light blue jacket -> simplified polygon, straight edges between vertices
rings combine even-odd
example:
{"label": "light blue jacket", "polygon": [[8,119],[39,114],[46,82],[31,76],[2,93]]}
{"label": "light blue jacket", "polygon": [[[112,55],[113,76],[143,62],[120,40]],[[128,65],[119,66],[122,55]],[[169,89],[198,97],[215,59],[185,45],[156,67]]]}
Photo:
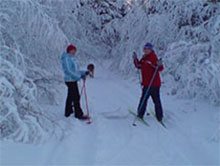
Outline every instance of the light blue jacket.
{"label": "light blue jacket", "polygon": [[64,52],[61,57],[61,62],[64,74],[64,81],[66,82],[79,81],[84,74],[85,76],[85,71],[80,71],[78,67],[77,61],[75,57],[69,54]]}

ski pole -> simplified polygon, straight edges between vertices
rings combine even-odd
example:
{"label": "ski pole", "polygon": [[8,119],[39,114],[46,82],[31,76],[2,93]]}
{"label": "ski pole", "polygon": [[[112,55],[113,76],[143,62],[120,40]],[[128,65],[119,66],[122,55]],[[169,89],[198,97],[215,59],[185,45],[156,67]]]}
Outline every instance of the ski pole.
{"label": "ski pole", "polygon": [[85,97],[86,109],[87,115],[89,118],[88,123],[91,123],[91,120],[89,112],[88,100],[87,96],[86,87],[85,81],[86,83],[85,79],[83,82],[84,92]]}
{"label": "ski pole", "polygon": [[138,68],[137,71],[139,82],[141,89],[142,87],[141,82],[141,78],[140,71]]}
{"label": "ski pole", "polygon": [[81,89],[80,95],[81,97],[84,89],[84,82],[83,85]]}
{"label": "ski pole", "polygon": [[83,82],[84,92],[86,105],[87,114],[89,117],[89,111],[88,102],[87,95],[86,91],[85,80]]}

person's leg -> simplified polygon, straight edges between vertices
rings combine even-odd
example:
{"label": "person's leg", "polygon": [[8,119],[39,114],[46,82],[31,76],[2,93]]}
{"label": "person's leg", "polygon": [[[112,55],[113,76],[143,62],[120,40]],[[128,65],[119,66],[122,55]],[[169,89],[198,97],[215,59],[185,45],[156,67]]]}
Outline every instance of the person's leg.
{"label": "person's leg", "polygon": [[75,117],[80,118],[83,116],[83,112],[80,105],[80,96],[78,87],[77,82],[74,82],[73,85],[73,101],[75,113]]}
{"label": "person's leg", "polygon": [[65,116],[68,117],[73,113],[73,107],[72,109],[73,99],[74,94],[73,91],[73,82],[67,82],[65,83],[68,89],[66,101],[65,112]]}
{"label": "person's leg", "polygon": [[144,114],[145,114],[147,105],[147,101],[150,95],[150,91],[151,87],[147,93],[147,91],[148,87],[144,87],[142,90],[142,95],[139,103],[138,110],[138,117],[143,118]]}
{"label": "person's leg", "polygon": [[155,106],[155,109],[156,117],[158,121],[162,121],[163,116],[163,112],[160,98],[160,87],[152,87],[152,91],[151,96]]}

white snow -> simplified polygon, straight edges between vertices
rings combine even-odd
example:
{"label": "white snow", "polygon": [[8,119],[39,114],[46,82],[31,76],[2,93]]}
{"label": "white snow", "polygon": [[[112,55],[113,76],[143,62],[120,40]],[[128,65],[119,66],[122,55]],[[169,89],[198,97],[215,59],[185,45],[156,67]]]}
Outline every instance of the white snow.
{"label": "white snow", "polygon": [[[114,165],[118,164],[131,165],[162,164],[219,165],[220,117],[220,13],[220,3],[214,3],[198,0],[162,0],[158,1],[152,0],[0,0],[0,136],[1,144],[0,154],[0,165],[13,164],[11,165],[25,164],[34,165],[63,164]],[[152,42],[159,57],[163,57],[165,68],[163,74],[162,97],[166,123],[169,129],[165,130],[151,117],[145,117],[150,124],[150,128],[140,124],[136,129],[131,125],[133,118],[127,111],[131,107],[134,111],[137,106],[140,95],[140,88],[131,57],[133,51],[137,51],[139,58],[142,53],[142,46],[147,42]],[[99,66],[97,78],[88,80],[89,105],[94,122],[89,126],[72,118],[65,119],[63,114],[66,90],[63,80],[59,57],[69,43],[74,43],[77,47],[77,54],[82,67],[91,62]],[[154,110],[151,102],[149,109]]]}
{"label": "white snow", "polygon": [[[63,165],[67,164],[72,165],[169,165],[219,165],[219,158],[220,154],[219,147],[219,135],[215,135],[216,129],[219,128],[219,107],[209,106],[211,105],[195,102],[188,100],[181,100],[166,94],[162,89],[162,100],[165,116],[164,120],[167,126],[167,130],[160,126],[152,116],[145,117],[150,126],[149,128],[141,123],[137,123],[137,127],[131,126],[134,118],[128,111],[129,107],[134,110],[138,103],[140,95],[140,86],[130,80],[124,80],[104,69],[99,69],[94,79],[88,79],[86,84],[89,102],[89,107],[93,122],[89,125],[76,119],[72,116],[68,118],[64,118],[64,106],[66,94],[66,89],[63,85],[63,93],[57,106],[44,106],[53,116],[56,121],[66,132],[61,140],[52,138],[48,141],[42,144],[33,145],[25,144],[18,144],[8,141],[1,142],[1,161],[1,165]],[[147,110],[153,110],[153,106],[151,100]],[[85,103],[82,97],[83,108],[85,108]]]}

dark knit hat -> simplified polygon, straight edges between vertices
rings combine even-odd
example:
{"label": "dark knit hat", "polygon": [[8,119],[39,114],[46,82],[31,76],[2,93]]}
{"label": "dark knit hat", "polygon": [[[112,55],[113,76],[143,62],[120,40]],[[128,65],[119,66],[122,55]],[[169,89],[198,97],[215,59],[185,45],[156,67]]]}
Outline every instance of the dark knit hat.
{"label": "dark knit hat", "polygon": [[146,43],[144,46],[144,48],[153,50],[153,45],[150,43]]}

